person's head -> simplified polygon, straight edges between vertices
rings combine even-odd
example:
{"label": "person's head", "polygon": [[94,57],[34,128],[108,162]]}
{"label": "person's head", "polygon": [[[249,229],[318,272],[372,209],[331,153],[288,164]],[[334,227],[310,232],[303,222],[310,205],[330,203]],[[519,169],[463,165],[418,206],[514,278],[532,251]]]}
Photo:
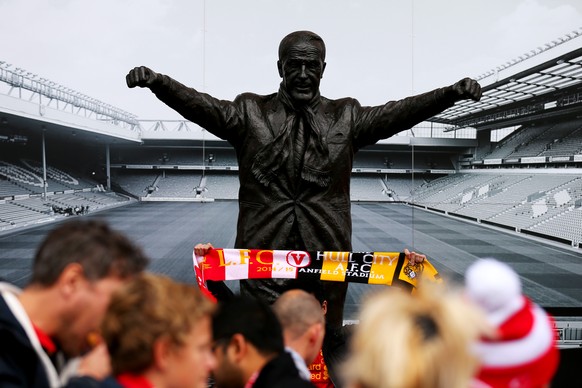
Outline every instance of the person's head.
{"label": "person's head", "polygon": [[326,65],[325,60],[326,50],[325,45],[321,37],[314,33],[309,31],[296,31],[284,37],[280,43],[278,52],[279,58],[277,64],[279,74],[282,79],[282,85],[295,103],[303,104],[308,102],[319,93],[319,87]]}
{"label": "person's head", "polygon": [[146,376],[155,387],[206,387],[210,371],[215,365],[215,360],[211,350],[212,339],[211,328],[211,315],[215,307],[200,291],[196,286],[178,283],[166,277],[152,274],[144,274],[131,280],[113,296],[101,325],[102,335],[110,353],[112,370],[114,375],[125,373]]}
{"label": "person's head", "polygon": [[321,308],[324,315],[325,316],[327,312],[327,301],[325,297],[325,293],[323,283],[321,280],[311,279],[293,279],[287,283],[282,293],[292,290],[301,290],[306,292],[314,297],[319,303]]}
{"label": "person's head", "polygon": [[415,295],[392,289],[385,290],[373,295],[364,302],[360,317],[360,323],[356,328],[352,344],[352,353],[345,367],[347,371],[346,376],[352,387],[365,388],[414,387],[455,388],[468,387],[479,362],[471,352],[471,346],[486,328],[483,318],[474,307],[464,300],[462,294],[450,292],[423,284]]}
{"label": "person's head", "polygon": [[472,302],[485,314],[485,318],[495,330],[492,336],[481,341],[476,345],[475,350],[481,361],[480,369],[477,379],[488,386],[495,387],[522,386],[539,387],[549,385],[558,367],[559,361],[559,352],[556,345],[556,335],[553,320],[543,309],[535,304],[523,294],[521,282],[519,276],[511,266],[492,258],[484,258],[476,261],[470,265],[465,274],[465,290],[467,298]]}
{"label": "person's head", "polygon": [[90,334],[97,332],[100,323],[113,292],[117,290],[125,280],[144,270],[148,262],[142,251],[125,236],[109,227],[105,222],[79,219],[67,222],[57,227],[49,233],[38,249],[33,263],[31,283],[25,288],[37,294],[51,294],[51,305],[40,306],[41,309],[58,311],[58,322],[51,323],[53,330],[49,334],[68,356],[78,356],[92,347],[89,341]]}
{"label": "person's head", "polygon": [[214,354],[217,360],[217,365],[213,373],[216,385],[222,388],[230,388],[243,387],[252,374],[263,367],[268,361],[284,351],[284,343],[280,324],[270,306],[256,299],[236,296],[231,299],[220,303],[218,309],[213,318],[212,326],[214,342]]}
{"label": "person's head", "polygon": [[284,292],[275,302],[272,307],[281,324],[283,331],[285,345],[290,347],[303,357],[307,366],[313,362],[321,348],[325,332],[325,317],[319,301],[312,295],[302,290],[297,289]]}

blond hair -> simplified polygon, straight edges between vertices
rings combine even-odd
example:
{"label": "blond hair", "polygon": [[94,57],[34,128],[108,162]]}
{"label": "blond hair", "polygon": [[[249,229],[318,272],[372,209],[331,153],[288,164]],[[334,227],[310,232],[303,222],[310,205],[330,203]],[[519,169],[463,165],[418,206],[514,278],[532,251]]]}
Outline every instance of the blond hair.
{"label": "blond hair", "polygon": [[445,290],[443,286],[431,286],[425,284],[419,287],[419,292],[413,295],[393,289],[384,290],[373,295],[365,301],[360,316],[360,323],[356,329],[352,344],[352,354],[346,365],[346,377],[353,385],[368,388],[466,388],[475,372],[479,362],[471,352],[470,346],[479,336],[487,331],[485,320],[474,307],[468,304],[459,292]]}
{"label": "blond hair", "polygon": [[106,313],[102,325],[102,335],[107,345],[110,354],[112,367],[114,375],[126,372],[140,374],[153,364],[153,345],[160,338],[167,338],[169,342],[177,346],[183,345],[185,338],[191,330],[203,317],[210,316],[214,308],[214,304],[205,297],[196,286],[178,283],[166,277],[152,274],[143,274],[129,281],[127,285],[114,295]]}

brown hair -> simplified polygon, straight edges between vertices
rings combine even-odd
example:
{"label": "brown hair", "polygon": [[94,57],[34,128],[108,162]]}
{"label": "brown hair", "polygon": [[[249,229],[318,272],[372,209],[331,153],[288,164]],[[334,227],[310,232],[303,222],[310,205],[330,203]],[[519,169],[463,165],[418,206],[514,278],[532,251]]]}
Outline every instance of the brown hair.
{"label": "brown hair", "polygon": [[158,339],[165,337],[174,345],[180,346],[193,327],[205,316],[210,316],[214,308],[214,304],[207,299],[196,286],[178,283],[166,277],[152,274],[144,274],[129,281],[127,285],[114,295],[102,323],[102,335],[107,345],[110,354],[112,367],[114,375],[127,372],[132,373],[141,373],[153,364],[153,346]]}
{"label": "brown hair", "polygon": [[78,220],[68,221],[52,230],[41,244],[34,259],[31,283],[49,287],[55,283],[68,264],[77,263],[83,267],[85,277],[90,280],[98,280],[110,276],[125,278],[140,272],[146,268],[148,261],[141,249],[132,243],[127,237],[112,229],[104,221],[76,219]]}

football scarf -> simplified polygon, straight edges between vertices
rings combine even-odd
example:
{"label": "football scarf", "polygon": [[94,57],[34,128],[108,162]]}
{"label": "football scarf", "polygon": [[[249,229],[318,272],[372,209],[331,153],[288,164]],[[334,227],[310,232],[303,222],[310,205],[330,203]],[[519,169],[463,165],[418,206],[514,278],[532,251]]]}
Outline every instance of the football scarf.
{"label": "football scarf", "polygon": [[414,292],[420,278],[438,282],[442,281],[438,272],[428,260],[411,265],[403,252],[353,252],[319,251],[312,252],[300,251],[245,249],[231,249],[213,248],[204,256],[193,255],[193,261],[197,282],[204,293],[210,294],[206,285],[206,281],[279,278],[292,279],[314,279],[326,281],[334,281],[397,286]]}

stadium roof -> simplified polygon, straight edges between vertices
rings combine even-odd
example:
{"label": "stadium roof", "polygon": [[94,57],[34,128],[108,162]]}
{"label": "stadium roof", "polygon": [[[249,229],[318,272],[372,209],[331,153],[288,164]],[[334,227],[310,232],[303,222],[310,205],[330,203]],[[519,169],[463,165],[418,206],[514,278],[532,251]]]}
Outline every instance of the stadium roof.
{"label": "stadium roof", "polygon": [[524,123],[524,118],[531,120],[538,120],[551,117],[564,116],[580,114],[580,109],[582,102],[582,47],[496,82],[483,88],[483,95],[480,101],[467,100],[458,102],[452,107],[433,117],[429,121],[451,125],[451,130],[464,127],[473,127],[478,129],[489,129],[500,128]]}

